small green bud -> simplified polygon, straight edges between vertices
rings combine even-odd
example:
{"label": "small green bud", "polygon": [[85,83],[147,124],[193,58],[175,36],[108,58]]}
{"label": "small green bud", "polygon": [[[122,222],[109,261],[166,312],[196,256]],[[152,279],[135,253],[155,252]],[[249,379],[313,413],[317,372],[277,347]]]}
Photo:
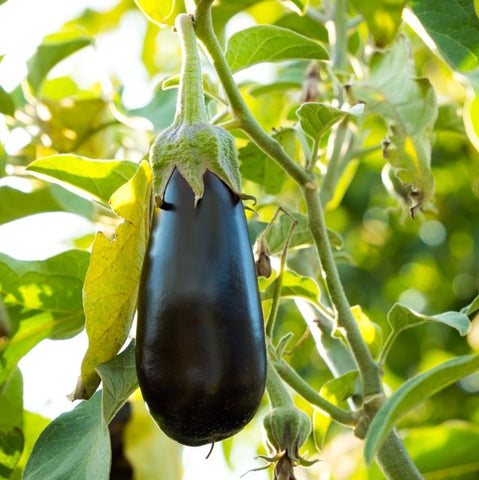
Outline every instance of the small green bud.
{"label": "small green bud", "polygon": [[306,441],[311,432],[311,424],[309,416],[304,412],[293,406],[283,406],[272,409],[264,418],[263,423],[266,432],[268,443],[273,451],[277,453],[285,452],[294,461],[300,461],[299,449]]}

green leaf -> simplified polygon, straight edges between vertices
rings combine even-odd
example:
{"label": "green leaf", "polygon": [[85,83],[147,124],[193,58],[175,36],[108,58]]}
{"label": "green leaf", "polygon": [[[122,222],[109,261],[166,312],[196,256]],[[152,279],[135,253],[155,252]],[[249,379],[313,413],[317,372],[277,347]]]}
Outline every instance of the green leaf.
{"label": "green leaf", "polygon": [[303,104],[296,112],[297,116],[299,117],[302,130],[314,140],[319,137],[320,137],[336,123],[347,116],[348,112],[343,111],[329,105],[318,103],[309,102]]}
{"label": "green leaf", "polygon": [[381,408],[374,418],[368,430],[365,442],[364,455],[367,465],[371,464],[374,456],[385,438],[399,420],[409,411],[431,396],[467,375],[479,370],[479,354],[475,355],[463,356],[452,359],[430,370],[408,380],[398,388]]}
{"label": "green leaf", "polygon": [[112,421],[116,414],[125,403],[129,397],[138,387],[135,358],[135,340],[133,339],[125,350],[108,362],[102,364],[97,367],[97,371],[101,378],[103,387],[102,408],[102,413],[104,421],[108,424]]}
{"label": "green leaf", "polygon": [[26,466],[23,478],[25,480],[52,480],[56,479],[83,480],[87,479],[108,480],[111,460],[111,453],[109,432],[107,426],[102,420],[102,399],[101,392],[97,392],[89,401],[82,401],[72,411],[64,413],[50,423],[42,433],[36,443]]}
{"label": "green leaf", "polygon": [[9,314],[11,325],[11,336],[0,343],[0,385],[4,383],[10,376],[18,362],[28,351],[45,338],[66,338],[78,333],[84,322],[82,303],[82,287],[90,256],[88,252],[79,250],[71,250],[42,261],[21,261],[0,253],[0,290]]}
{"label": "green leaf", "polygon": [[471,315],[477,311],[478,309],[479,311],[479,294],[466,309],[465,314],[467,315]]}
{"label": "green leaf", "polygon": [[[288,177],[285,171],[274,161],[255,145],[251,142],[244,147],[240,149],[238,153],[240,164],[240,170],[242,177],[261,185],[266,193],[274,195],[280,193]],[[283,147],[290,155],[294,156],[296,136],[293,129],[287,128],[275,133],[273,136]]]}
{"label": "green leaf", "polygon": [[461,72],[470,72],[479,66],[479,21],[474,8],[474,3],[470,0],[453,0],[445,3],[432,0],[410,0],[409,5],[438,48],[442,55],[453,68]]}
{"label": "green leaf", "polygon": [[34,93],[36,93],[50,70],[59,62],[73,53],[84,47],[92,44],[93,39],[75,30],[70,30],[51,35],[45,38],[34,54],[27,62],[28,68],[28,72],[27,79]]}
{"label": "green leaf", "polygon": [[[319,288],[315,280],[309,277],[302,276],[290,270],[287,270],[283,273],[281,285],[281,297],[291,297],[293,298],[298,297],[303,298],[315,304],[319,301],[320,293]],[[261,296],[263,301],[273,298],[275,286],[278,280],[276,278],[266,289]]]}
{"label": "green leaf", "polygon": [[452,311],[430,316],[419,313],[404,305],[399,304],[395,304],[388,313],[387,320],[392,330],[398,334],[408,328],[428,322],[437,322],[442,323],[456,329],[461,336],[465,336],[470,330],[470,321],[465,314],[458,312],[452,312]]}
{"label": "green leaf", "polygon": [[377,47],[381,48],[385,47],[394,40],[398,29],[402,21],[402,12],[407,0],[377,0],[374,2],[366,2],[359,0],[351,0],[352,6],[362,15],[366,21],[371,34]]}
{"label": "green leaf", "polygon": [[151,171],[147,162],[142,162],[135,176],[113,194],[110,201],[112,208],[125,221],[116,228],[114,240],[109,239],[101,232],[97,233],[92,249],[91,261],[85,279],[83,291],[83,301],[89,345],[82,363],[81,374],[82,383],[74,394],[75,398],[92,395],[96,389],[100,380],[95,369],[101,364],[112,359],[124,344],[130,329],[136,306],[141,269],[148,239],[151,183]]}
{"label": "green leaf", "polygon": [[426,478],[447,479],[474,479],[479,477],[479,465],[477,455],[479,448],[479,425],[458,421],[450,421],[438,425],[421,427],[409,429],[402,436],[407,450],[410,454],[418,468]]}
{"label": "green leaf", "polygon": [[136,163],[127,161],[90,159],[82,156],[65,154],[44,157],[34,161],[27,167],[27,171],[45,176],[58,181],[67,187],[72,186],[85,192],[106,203],[114,192],[134,175],[138,167]]}
{"label": "green leaf", "polygon": [[[331,403],[338,406],[345,400],[355,394],[356,387],[359,374],[358,370],[351,370],[341,375],[326,382],[321,388],[319,394]],[[332,418],[315,408],[313,419],[313,432],[316,445],[321,449],[328,430],[332,422]]]}
{"label": "green leaf", "polygon": [[4,415],[0,416],[0,431],[8,431],[14,429],[15,427],[20,428],[23,426],[23,379],[20,371],[17,367],[8,381],[4,386],[0,388],[0,412],[8,412],[8,415]]}
{"label": "green leaf", "polygon": [[148,19],[162,27],[174,25],[174,22],[177,15],[184,11],[184,2],[179,0],[134,0],[137,6]]}
{"label": "green leaf", "polygon": [[2,207],[0,210],[0,225],[17,219],[31,215],[47,212],[56,212],[65,211],[77,214],[89,219],[93,219],[95,215],[95,208],[93,204],[85,199],[77,196],[57,185],[41,185],[30,192],[25,192],[6,186],[0,187],[0,203]]}
{"label": "green leaf", "polygon": [[0,113],[11,116],[13,117],[15,110],[15,104],[11,96],[0,86]]}
{"label": "green leaf", "polygon": [[24,446],[24,438],[22,432],[19,428],[15,428],[9,431],[4,431],[0,430],[0,478],[4,479],[8,479],[14,470],[15,467],[21,456]]}
{"label": "green leaf", "polygon": [[302,59],[309,59],[326,60],[328,57],[326,50],[318,43],[302,35],[298,34],[291,30],[276,26],[268,25],[258,25],[240,31],[231,36],[227,44],[226,51],[226,58],[231,70],[235,72],[253,65],[264,62],[271,62]]}
{"label": "green leaf", "polygon": [[[291,220],[285,215],[281,215],[272,226],[266,237],[267,243],[271,253],[276,254],[281,252],[288,234],[291,224]],[[305,215],[296,212],[291,215],[299,222],[294,229],[290,243],[290,248],[298,247],[306,245],[312,245],[313,241],[307,218]],[[258,234],[265,229],[268,223],[251,220],[249,223],[249,228],[252,234],[254,242]],[[333,249],[340,249],[343,245],[342,237],[338,233],[328,229],[328,237]]]}
{"label": "green leaf", "polygon": [[438,111],[436,94],[428,78],[416,78],[408,41],[405,37],[398,37],[397,41],[385,52],[376,52],[372,57],[368,76],[353,86],[355,98],[366,102],[366,113],[374,113],[386,120],[389,132],[386,141],[385,155],[409,197],[411,214],[417,209],[428,205],[433,195],[434,183],[430,167],[432,131]]}

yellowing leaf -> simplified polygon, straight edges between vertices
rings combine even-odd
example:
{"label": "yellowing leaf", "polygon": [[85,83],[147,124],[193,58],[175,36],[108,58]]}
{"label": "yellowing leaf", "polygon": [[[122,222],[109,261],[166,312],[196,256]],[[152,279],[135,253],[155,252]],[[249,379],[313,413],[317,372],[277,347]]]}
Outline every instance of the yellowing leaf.
{"label": "yellowing leaf", "polygon": [[95,368],[102,363],[111,360],[123,345],[129,332],[136,305],[140,275],[148,238],[150,193],[151,187],[151,171],[147,162],[142,162],[134,177],[115,192],[110,200],[111,207],[125,221],[117,227],[114,239],[107,238],[102,232],[98,232],[94,241],[89,269],[86,275],[83,294],[83,303],[86,319],[86,329],[89,340],[89,346],[82,363],[81,375],[82,389],[75,392],[75,396],[91,397],[100,381]]}
{"label": "yellowing leaf", "polygon": [[383,341],[383,337],[381,328],[375,323],[370,320],[368,316],[364,313],[359,305],[357,305],[350,308],[356,321],[358,325],[364,340],[368,346],[373,356],[377,356],[382,345]]}
{"label": "yellowing leaf", "polygon": [[161,26],[172,25],[174,24],[175,17],[181,12],[184,6],[183,1],[175,0],[134,0],[138,7],[149,20]]}

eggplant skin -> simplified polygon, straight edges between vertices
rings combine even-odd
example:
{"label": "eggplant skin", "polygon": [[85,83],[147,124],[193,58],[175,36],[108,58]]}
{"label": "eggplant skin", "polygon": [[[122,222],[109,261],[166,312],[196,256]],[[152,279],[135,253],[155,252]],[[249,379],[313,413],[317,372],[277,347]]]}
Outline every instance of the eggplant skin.
{"label": "eggplant skin", "polygon": [[195,208],[193,191],[175,168],[167,186],[162,210],[156,211],[141,280],[138,309],[136,361],[140,388],[152,416],[167,435],[182,444],[197,446],[222,440],[240,431],[254,416],[262,400],[266,378],[266,354],[263,319],[254,264],[243,207],[236,195],[215,175],[208,171],[204,174],[205,192]]}

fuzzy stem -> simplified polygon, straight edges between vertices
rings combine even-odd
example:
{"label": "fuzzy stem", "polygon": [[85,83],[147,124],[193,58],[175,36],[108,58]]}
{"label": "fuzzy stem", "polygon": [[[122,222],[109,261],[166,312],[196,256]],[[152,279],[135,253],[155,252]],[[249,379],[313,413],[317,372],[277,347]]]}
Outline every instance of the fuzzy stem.
{"label": "fuzzy stem", "polygon": [[356,424],[356,421],[353,415],[348,411],[336,406],[323,398],[306,382],[302,378],[289,364],[283,361],[279,361],[277,362],[273,362],[278,373],[284,381],[290,385],[294,390],[311,404],[316,406],[330,415],[332,419],[344,425],[348,425],[352,426]]}
{"label": "fuzzy stem", "polygon": [[294,406],[291,396],[282,381],[273,363],[269,361],[267,368],[267,372],[266,389],[270,404],[272,409],[273,408],[288,406]]}
{"label": "fuzzy stem", "polygon": [[229,101],[233,116],[240,120],[242,128],[256,145],[268,155],[275,159],[298,184],[305,184],[312,176],[293,161],[278,142],[263,131],[261,127],[246,105],[236,85],[235,81],[224,56],[223,52],[214,32],[212,25],[210,1],[197,2],[198,7],[195,13],[195,29],[197,36],[202,42],[210,56],[213,65],[223,85],[224,90]]}
{"label": "fuzzy stem", "polygon": [[192,16],[185,14],[181,14],[176,19],[175,26],[179,36],[182,55],[182,64],[179,87],[174,125],[190,125],[196,123],[208,121],[202,85],[201,64],[196,43],[196,38]]}

